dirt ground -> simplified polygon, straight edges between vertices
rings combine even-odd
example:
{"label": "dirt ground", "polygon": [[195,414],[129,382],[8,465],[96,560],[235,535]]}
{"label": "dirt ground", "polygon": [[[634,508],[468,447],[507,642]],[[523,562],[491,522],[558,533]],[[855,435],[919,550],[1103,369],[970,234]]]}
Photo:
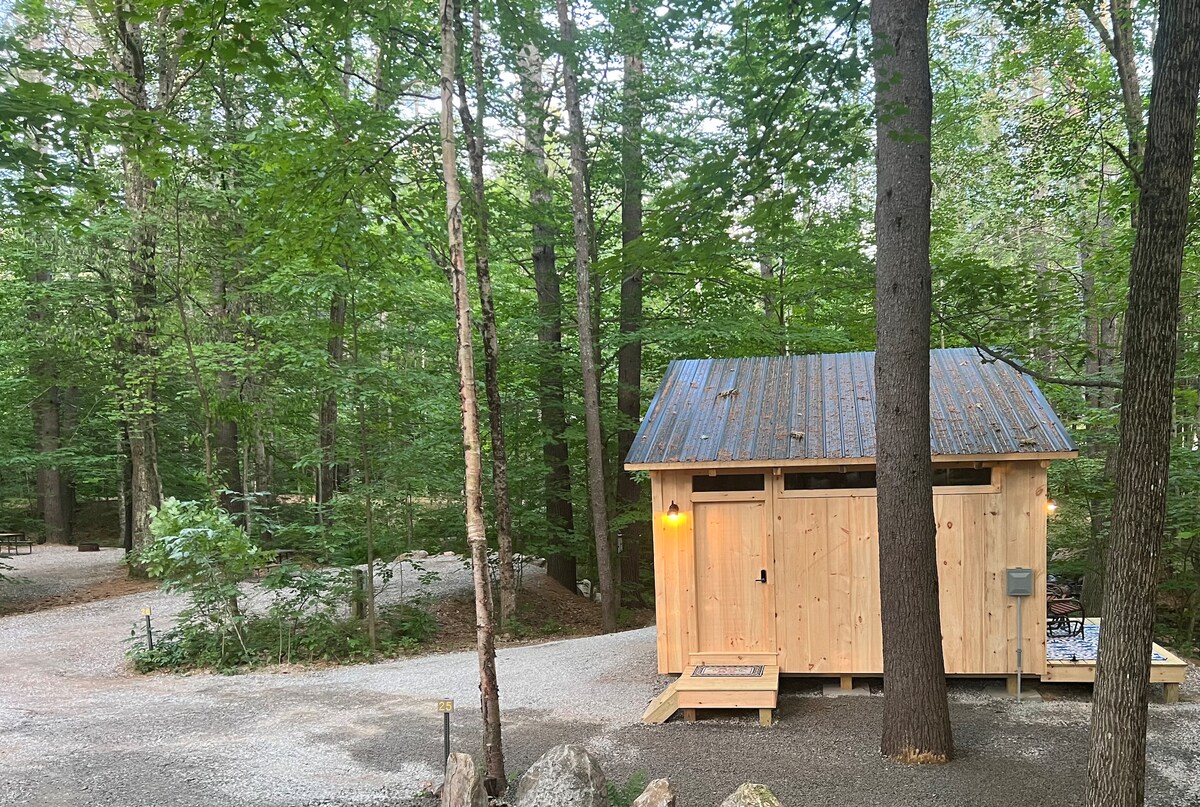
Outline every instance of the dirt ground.
{"label": "dirt ground", "polygon": [[[137,625],[142,605],[153,605],[156,621],[169,619],[180,600],[150,591],[0,618],[0,803],[36,807],[215,807],[390,804],[433,807],[416,795],[423,783],[437,779],[441,746],[440,698],[454,698],[453,746],[475,752],[479,744],[477,658],[471,651],[426,655],[367,665],[317,669],[290,666],[240,675],[134,675],[124,662],[124,642]],[[641,774],[671,777],[685,805],[716,805],[738,782],[766,782],[789,806],[890,807],[1057,807],[1081,803],[1090,704],[1084,687],[1055,688],[1018,706],[989,682],[955,682],[950,689],[958,761],[941,767],[901,767],[880,759],[877,750],[882,698],[869,695],[825,697],[819,680],[786,680],[775,727],[759,728],[755,714],[728,713],[709,720],[649,727],[638,724],[643,707],[670,680],[656,674],[653,627],[606,636],[500,647],[498,659],[508,772],[514,781],[548,746],[565,741],[587,745],[615,781]],[[1200,676],[1193,668],[1180,705],[1151,705],[1148,804],[1154,807],[1196,807],[1200,794]],[[525,623],[533,633],[540,617],[532,612]]]}

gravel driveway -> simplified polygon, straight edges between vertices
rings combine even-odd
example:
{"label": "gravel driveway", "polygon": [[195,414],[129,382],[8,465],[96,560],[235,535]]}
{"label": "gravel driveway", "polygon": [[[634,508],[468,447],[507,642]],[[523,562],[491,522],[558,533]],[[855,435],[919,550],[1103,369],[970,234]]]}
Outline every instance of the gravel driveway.
{"label": "gravel driveway", "polygon": [[[455,747],[474,751],[479,737],[476,655],[453,653],[338,668],[287,668],[241,675],[133,675],[124,668],[121,643],[146,602],[162,617],[179,607],[178,599],[152,593],[0,618],[0,803],[36,807],[244,807],[248,805],[434,805],[414,798],[422,782],[437,780],[442,734],[435,699],[455,698]],[[653,628],[607,636],[503,648],[498,656],[508,769],[513,779],[553,743],[582,742],[594,751],[612,777],[621,781],[640,771],[675,780],[685,805],[715,805],[742,780],[765,781],[790,806],[942,805],[1060,807],[1081,802],[1089,704],[1069,689],[1016,706],[990,685],[962,682],[951,687],[958,760],[946,767],[900,767],[877,756],[880,697],[822,697],[819,683],[788,680],[776,727],[760,729],[754,715],[648,727],[637,724],[645,703],[667,682],[655,673]],[[1200,682],[1193,673],[1180,706],[1151,706],[1150,805],[1200,805]]]}

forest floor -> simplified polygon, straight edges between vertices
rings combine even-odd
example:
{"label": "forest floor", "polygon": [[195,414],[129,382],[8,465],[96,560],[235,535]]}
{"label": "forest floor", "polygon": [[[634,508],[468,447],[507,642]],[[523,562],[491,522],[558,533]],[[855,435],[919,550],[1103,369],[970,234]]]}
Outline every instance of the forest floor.
{"label": "forest floor", "polygon": [[[0,804],[82,807],[285,805],[434,805],[415,796],[423,783],[437,780],[442,726],[434,701],[454,697],[453,746],[474,751],[479,738],[477,659],[472,651],[439,653],[345,667],[279,667],[232,676],[201,673],[136,676],[125,663],[123,643],[147,603],[162,617],[179,608],[179,598],[144,592],[0,618]],[[587,745],[613,779],[622,782],[640,773],[672,778],[685,805],[716,805],[740,781],[764,781],[789,805],[914,806],[1064,805],[1081,802],[1090,704],[1086,687],[1045,687],[1018,707],[992,682],[953,682],[950,690],[958,760],[942,767],[900,767],[879,759],[876,746],[882,699],[865,695],[823,697],[822,681],[786,680],[775,727],[760,728],[755,714],[727,714],[715,719],[648,727],[637,722],[646,703],[670,681],[655,672],[655,630],[647,628],[606,636],[500,646],[498,661],[509,775],[515,780],[548,746],[565,741]],[[1181,705],[1151,705],[1148,804],[1158,807],[1200,804],[1200,673],[1192,668]],[[461,595],[447,589],[441,593],[452,602]]]}

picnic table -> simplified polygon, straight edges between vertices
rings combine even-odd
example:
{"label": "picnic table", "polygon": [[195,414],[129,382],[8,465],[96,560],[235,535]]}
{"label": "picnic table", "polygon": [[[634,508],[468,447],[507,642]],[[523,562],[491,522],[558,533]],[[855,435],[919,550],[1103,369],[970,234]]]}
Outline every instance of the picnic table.
{"label": "picnic table", "polygon": [[7,552],[13,552],[20,555],[20,548],[28,548],[28,554],[32,554],[32,550],[34,542],[26,537],[25,533],[13,532],[7,533],[0,533],[0,545],[4,546]]}

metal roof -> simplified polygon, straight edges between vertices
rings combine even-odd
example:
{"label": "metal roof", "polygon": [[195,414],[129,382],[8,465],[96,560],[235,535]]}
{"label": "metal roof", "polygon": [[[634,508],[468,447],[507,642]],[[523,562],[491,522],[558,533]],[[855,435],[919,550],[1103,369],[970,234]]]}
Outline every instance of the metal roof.
{"label": "metal roof", "polygon": [[[756,358],[679,360],[671,362],[625,461],[629,467],[677,464],[748,463],[754,462],[796,464],[841,459],[862,461],[875,456],[874,352]],[[933,456],[976,456],[1002,454],[1030,454],[1031,458],[1075,453],[1076,447],[1034,380],[1005,363],[984,360],[973,348],[931,350],[931,447]]]}

